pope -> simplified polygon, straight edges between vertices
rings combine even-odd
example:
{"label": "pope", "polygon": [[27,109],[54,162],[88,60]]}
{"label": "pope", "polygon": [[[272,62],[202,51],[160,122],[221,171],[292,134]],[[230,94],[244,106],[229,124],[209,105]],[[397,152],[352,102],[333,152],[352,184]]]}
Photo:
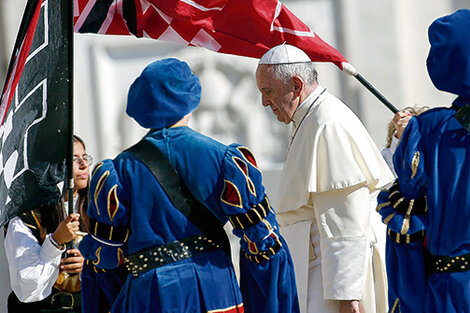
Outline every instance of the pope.
{"label": "pope", "polygon": [[285,44],[272,48],[260,59],[256,74],[257,84],[262,96],[262,106],[270,108],[280,122],[293,124],[287,158],[282,171],[277,203],[273,206],[277,209],[279,223],[292,251],[302,312],[314,313],[345,312],[384,312],[386,304],[385,297],[385,274],[375,246],[374,232],[370,224],[370,217],[376,205],[377,190],[393,180],[393,175],[366,129],[354,113],[343,103],[319,84],[315,67],[305,52],[291,45]]}

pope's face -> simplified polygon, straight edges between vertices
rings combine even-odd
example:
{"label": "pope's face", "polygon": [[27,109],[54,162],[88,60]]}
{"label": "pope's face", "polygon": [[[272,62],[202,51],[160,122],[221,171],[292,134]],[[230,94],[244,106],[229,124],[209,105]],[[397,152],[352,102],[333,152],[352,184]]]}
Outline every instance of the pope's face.
{"label": "pope's face", "polygon": [[294,91],[294,87],[292,82],[284,82],[284,80],[276,78],[273,74],[270,68],[266,65],[261,64],[258,67],[256,74],[257,85],[262,95],[262,105],[265,107],[269,106],[279,121],[284,123],[289,124],[299,103]]}

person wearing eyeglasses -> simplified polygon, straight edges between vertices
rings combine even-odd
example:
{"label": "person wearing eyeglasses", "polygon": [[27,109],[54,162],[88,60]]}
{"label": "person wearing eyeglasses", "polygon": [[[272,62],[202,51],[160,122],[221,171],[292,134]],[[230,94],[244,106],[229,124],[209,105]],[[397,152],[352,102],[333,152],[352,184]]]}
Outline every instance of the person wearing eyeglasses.
{"label": "person wearing eyeglasses", "polygon": [[[83,232],[87,232],[89,227],[89,221],[86,211],[89,201],[88,191],[89,187],[89,169],[93,161],[92,157],[86,153],[85,144],[81,138],[74,136],[73,177],[74,186],[73,193],[74,213],[68,215],[68,193],[57,203],[39,208],[16,217],[9,222],[5,238],[5,250],[9,266],[10,280],[13,291],[8,298],[8,313],[25,312],[31,313],[77,312],[81,312],[81,298],[80,294],[81,284],[79,274],[83,269],[84,259],[78,249],[78,242]],[[72,248],[66,250],[66,243],[73,241]]]}

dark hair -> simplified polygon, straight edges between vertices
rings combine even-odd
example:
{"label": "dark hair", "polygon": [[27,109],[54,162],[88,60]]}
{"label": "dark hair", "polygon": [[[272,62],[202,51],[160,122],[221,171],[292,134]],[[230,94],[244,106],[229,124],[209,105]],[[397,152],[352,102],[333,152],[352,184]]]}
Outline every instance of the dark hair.
{"label": "dark hair", "polygon": [[81,143],[85,149],[86,151],[86,147],[84,142],[79,136],[75,135],[73,135],[73,143],[77,142],[77,141]]}
{"label": "dark hair", "polygon": [[78,207],[78,211],[80,215],[80,228],[82,231],[89,232],[90,228],[90,224],[89,217],[87,213],[87,211],[89,203],[89,186],[86,186],[88,187],[78,190],[78,201],[77,205]]}

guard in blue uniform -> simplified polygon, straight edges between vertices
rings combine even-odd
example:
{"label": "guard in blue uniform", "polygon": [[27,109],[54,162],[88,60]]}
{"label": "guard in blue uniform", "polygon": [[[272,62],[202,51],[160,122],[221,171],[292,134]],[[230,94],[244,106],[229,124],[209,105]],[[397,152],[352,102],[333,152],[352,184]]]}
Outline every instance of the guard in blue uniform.
{"label": "guard in blue uniform", "polygon": [[[85,258],[97,268],[106,270],[116,268],[123,264],[129,269],[129,274],[112,306],[112,313],[173,312],[183,313],[216,312],[290,313],[299,312],[293,265],[286,243],[280,235],[274,212],[270,206],[262,184],[262,175],[252,154],[248,148],[235,144],[227,146],[200,134],[186,126],[189,115],[199,104],[201,89],[198,78],[191,71],[187,64],[175,59],[164,59],[148,65],[131,86],[128,95],[127,113],[143,127],[151,129],[138,145],[144,145],[143,154],[150,154],[150,160],[160,153],[168,164],[161,166],[162,177],[152,169],[151,162],[131,149],[124,151],[113,160],[104,160],[95,167],[90,186],[91,204],[87,212],[92,220],[92,233],[83,239],[80,249]],[[227,221],[231,222],[236,236],[240,237],[241,250],[240,263],[240,288],[237,282],[225,240],[220,233],[212,232],[211,228],[221,228]],[[171,168],[175,170],[182,187],[169,186]],[[210,213],[201,221],[198,217],[203,210]],[[188,196],[181,200],[181,194]],[[195,210],[202,205],[202,211]]]}
{"label": "guard in blue uniform", "polygon": [[[435,108],[411,119],[404,133],[394,156],[394,165],[398,177],[399,189],[405,199],[418,199],[425,196],[427,204],[427,220],[425,224],[427,240],[421,273],[426,273],[425,284],[421,287],[426,295],[415,298],[415,305],[422,307],[421,312],[431,313],[435,312],[458,313],[470,311],[470,151],[470,10],[462,9],[450,15],[442,17],[433,22],[429,29],[429,38],[431,47],[427,61],[428,72],[436,88],[458,95],[451,107]],[[405,310],[400,306],[395,312],[416,312]],[[405,275],[402,273],[396,273],[392,275]],[[411,297],[406,301],[414,301]]]}
{"label": "guard in blue uniform", "polygon": [[387,190],[381,191],[378,196],[378,205],[377,210],[382,217],[382,221],[387,225],[386,250],[386,265],[388,280],[388,301],[390,313],[424,313],[426,275],[424,266],[425,250],[424,244],[427,224],[427,210],[426,197],[410,200],[405,198],[400,191],[398,181],[395,181],[393,185]]}

